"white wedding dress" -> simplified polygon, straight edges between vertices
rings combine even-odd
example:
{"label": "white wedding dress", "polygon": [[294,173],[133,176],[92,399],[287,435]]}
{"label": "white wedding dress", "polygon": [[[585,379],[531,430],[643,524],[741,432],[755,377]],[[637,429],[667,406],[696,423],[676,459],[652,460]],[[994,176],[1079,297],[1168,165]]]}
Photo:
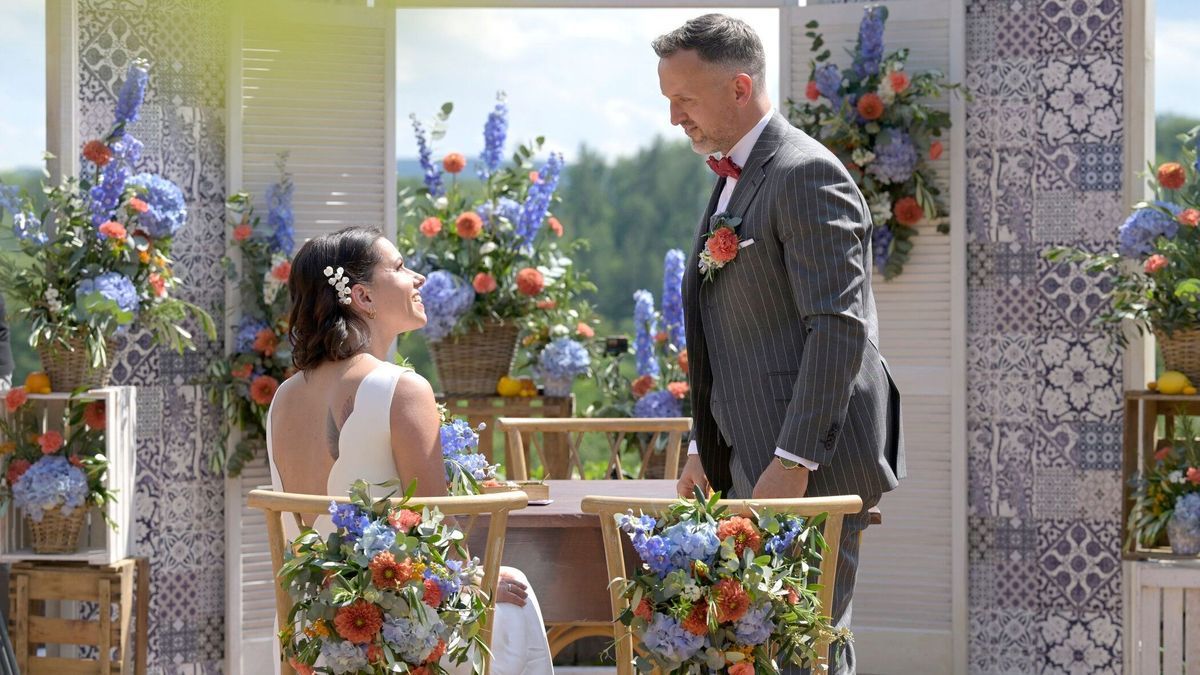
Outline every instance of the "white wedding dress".
{"label": "white wedding dress", "polygon": [[[382,483],[400,477],[391,452],[390,409],[394,391],[399,378],[407,369],[383,362],[362,380],[355,395],[353,410],[340,429],[339,455],[330,471],[327,483],[327,495],[345,496],[356,480],[363,479],[370,484]],[[493,657],[490,670],[491,675],[553,675],[553,667],[539,604],[532,586],[518,569],[504,567],[504,571],[512,574],[529,588],[524,607],[497,602],[491,646]],[[273,490],[284,491],[273,453],[271,439],[271,408],[266,423],[267,447]],[[329,516],[323,515],[314,519],[313,528],[324,536],[334,529]],[[295,522],[290,518],[284,520],[285,535],[291,540],[300,535]],[[443,664],[452,672],[469,673],[469,665]],[[371,485],[372,497],[381,498],[390,491]],[[281,666],[276,658],[275,666],[277,675]]]}

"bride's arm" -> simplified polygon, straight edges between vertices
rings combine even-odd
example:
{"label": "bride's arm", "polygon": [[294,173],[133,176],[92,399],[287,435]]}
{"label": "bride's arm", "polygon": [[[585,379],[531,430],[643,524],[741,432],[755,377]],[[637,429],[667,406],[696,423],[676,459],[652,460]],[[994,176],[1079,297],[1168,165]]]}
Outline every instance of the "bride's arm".
{"label": "bride's arm", "polygon": [[444,464],[440,441],[440,419],[433,391],[427,380],[412,371],[400,376],[395,389],[391,409],[391,436],[394,461],[400,476],[406,486],[413,478],[417,480],[416,496],[426,497],[443,496],[447,495]]}

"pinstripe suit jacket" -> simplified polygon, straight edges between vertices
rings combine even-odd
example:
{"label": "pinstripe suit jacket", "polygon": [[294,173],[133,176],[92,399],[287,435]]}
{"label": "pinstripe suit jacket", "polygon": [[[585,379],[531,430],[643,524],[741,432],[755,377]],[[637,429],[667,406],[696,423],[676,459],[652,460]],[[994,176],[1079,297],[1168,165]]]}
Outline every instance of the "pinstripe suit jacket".
{"label": "pinstripe suit jacket", "polygon": [[755,240],[705,283],[697,262],[724,179],[718,180],[686,266],[683,291],[695,436],[702,462],[713,488],[728,494],[733,481],[730,463],[734,456],[752,483],[766,469],[777,447],[821,464],[809,477],[808,495],[853,494],[872,496],[893,489],[905,474],[899,396],[878,346],[878,325],[871,285],[871,220],[865,200],[839,161],[827,149],[775,113],[754,145],[725,212],[743,219],[737,231],[741,241]]}

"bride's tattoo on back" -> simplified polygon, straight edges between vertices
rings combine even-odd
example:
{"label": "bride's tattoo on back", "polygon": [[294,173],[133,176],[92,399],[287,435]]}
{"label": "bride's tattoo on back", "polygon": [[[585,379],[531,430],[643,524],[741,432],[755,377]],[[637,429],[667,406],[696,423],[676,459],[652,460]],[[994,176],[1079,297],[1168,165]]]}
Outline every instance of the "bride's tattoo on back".
{"label": "bride's tattoo on back", "polygon": [[339,451],[340,431],[335,421],[333,414],[330,410],[327,415],[327,439],[329,447],[329,452],[332,458],[336,461],[339,457]]}

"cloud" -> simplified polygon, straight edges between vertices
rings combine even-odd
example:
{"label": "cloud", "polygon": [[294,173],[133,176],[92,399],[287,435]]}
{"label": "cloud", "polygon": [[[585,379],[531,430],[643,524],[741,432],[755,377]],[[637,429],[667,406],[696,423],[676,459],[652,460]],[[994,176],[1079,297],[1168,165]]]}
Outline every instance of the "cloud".
{"label": "cloud", "polygon": [[1176,20],[1167,25],[1164,21],[1158,22],[1155,40],[1155,109],[1157,113],[1169,112],[1200,117],[1200,100],[1196,96],[1195,74],[1200,71],[1200,47],[1194,37],[1200,33],[1200,20]]}

